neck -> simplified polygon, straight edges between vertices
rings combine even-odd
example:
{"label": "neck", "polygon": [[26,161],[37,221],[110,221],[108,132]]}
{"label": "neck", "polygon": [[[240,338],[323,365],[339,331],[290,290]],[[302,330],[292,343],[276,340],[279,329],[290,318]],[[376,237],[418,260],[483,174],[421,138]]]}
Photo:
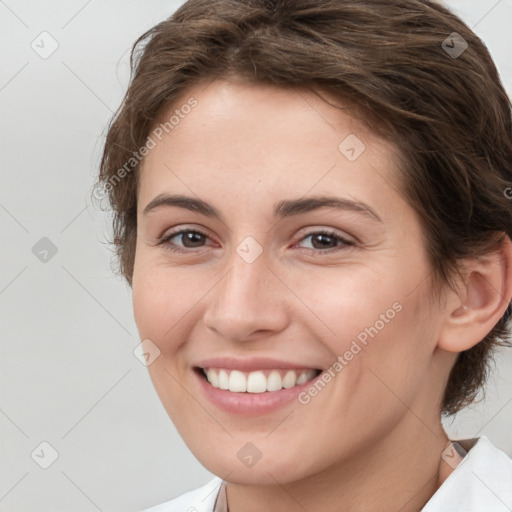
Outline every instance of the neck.
{"label": "neck", "polygon": [[281,485],[278,475],[272,475],[276,485],[242,485],[227,483],[226,488],[229,512],[261,512],[271,510],[279,510],[290,512],[309,510],[321,510],[325,512],[373,512],[377,510],[394,510],[402,512],[419,512],[453,470],[440,458],[449,441],[439,419],[426,424],[410,411],[388,436],[376,443],[368,443],[368,448],[358,452],[357,456],[301,480]]}

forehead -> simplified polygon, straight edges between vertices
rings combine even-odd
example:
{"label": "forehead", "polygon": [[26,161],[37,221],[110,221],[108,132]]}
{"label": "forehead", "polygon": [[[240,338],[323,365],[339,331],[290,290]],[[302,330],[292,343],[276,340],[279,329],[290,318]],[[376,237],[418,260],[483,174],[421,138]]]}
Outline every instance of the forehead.
{"label": "forehead", "polygon": [[161,124],[172,121],[172,128],[165,131],[145,159],[139,182],[139,198],[147,202],[164,188],[202,195],[207,192],[226,197],[228,192],[237,191],[247,204],[260,193],[267,198],[269,189],[276,193],[302,195],[312,191],[320,193],[336,191],[356,195],[373,188],[375,193],[391,186],[390,193],[396,193],[392,185],[396,150],[393,145],[373,133],[363,122],[352,115],[355,111],[349,105],[322,92],[322,96],[341,108],[333,107],[311,91],[258,84],[250,84],[219,80],[191,88],[161,116]]}

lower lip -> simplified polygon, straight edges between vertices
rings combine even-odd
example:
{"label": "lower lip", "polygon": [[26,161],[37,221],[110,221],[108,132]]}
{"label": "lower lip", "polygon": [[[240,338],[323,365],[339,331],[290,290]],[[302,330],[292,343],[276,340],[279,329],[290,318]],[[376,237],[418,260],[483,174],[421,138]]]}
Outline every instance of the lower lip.
{"label": "lower lip", "polygon": [[244,415],[258,415],[270,413],[294,401],[300,393],[312,385],[312,384],[320,375],[300,385],[278,391],[258,393],[238,392],[232,392],[213,387],[198,371],[194,370],[194,374],[199,381],[200,387],[210,401],[215,405],[226,412]]}

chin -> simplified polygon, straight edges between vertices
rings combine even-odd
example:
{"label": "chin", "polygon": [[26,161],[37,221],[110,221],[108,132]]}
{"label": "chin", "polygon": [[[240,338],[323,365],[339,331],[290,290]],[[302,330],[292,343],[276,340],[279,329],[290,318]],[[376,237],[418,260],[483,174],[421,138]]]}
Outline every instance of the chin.
{"label": "chin", "polygon": [[313,461],[309,462],[303,459],[297,460],[297,449],[292,453],[286,453],[270,448],[262,448],[260,452],[252,445],[235,441],[230,445],[218,446],[216,450],[211,449],[201,450],[192,450],[196,458],[207,470],[228,482],[241,485],[266,485],[287,484],[305,478],[320,468],[316,468]]}

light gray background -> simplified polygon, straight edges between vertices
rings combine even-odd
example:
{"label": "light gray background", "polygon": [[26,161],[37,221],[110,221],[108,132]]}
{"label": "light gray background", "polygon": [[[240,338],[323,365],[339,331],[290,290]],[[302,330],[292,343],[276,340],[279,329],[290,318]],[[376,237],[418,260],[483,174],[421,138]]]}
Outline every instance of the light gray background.
{"label": "light gray background", "polygon": [[[187,450],[161,406],[145,368],[132,354],[139,340],[132,314],[130,289],[111,273],[112,254],[105,241],[110,231],[108,216],[91,204],[91,187],[97,170],[103,134],[111,116],[120,103],[128,81],[128,50],[138,35],[172,13],[181,1],[90,0],[46,1],[0,0],[0,166],[1,170],[0,213],[1,246],[0,257],[1,356],[0,361],[0,511],[20,512],[136,511],[206,482],[211,476]],[[452,437],[488,436],[512,457],[512,351],[498,358],[498,370],[487,389],[487,401],[465,412],[446,428]],[[512,1],[454,0],[448,3],[475,29],[491,50],[508,90],[512,92]],[[58,248],[56,254],[43,263],[32,252],[33,246],[45,236]],[[49,458],[50,451],[39,444],[45,440],[57,450],[59,457],[48,469],[42,469],[30,456],[42,463]],[[54,53],[44,60],[30,47],[33,40],[41,52],[51,49],[52,40],[39,34],[46,30],[59,45]]]}

